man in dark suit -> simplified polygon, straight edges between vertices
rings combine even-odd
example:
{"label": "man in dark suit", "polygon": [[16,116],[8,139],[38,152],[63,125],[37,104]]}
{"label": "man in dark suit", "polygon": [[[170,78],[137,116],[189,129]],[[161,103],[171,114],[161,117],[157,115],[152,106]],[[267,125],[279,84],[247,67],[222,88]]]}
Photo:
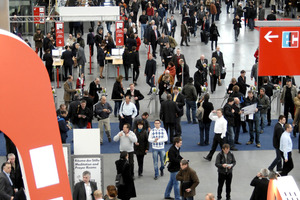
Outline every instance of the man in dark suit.
{"label": "man in dark suit", "polygon": [[97,78],[95,80],[91,82],[89,87],[89,89],[90,87],[89,94],[93,99],[93,103],[96,104],[98,102],[99,98],[98,92],[102,91],[102,89],[104,88],[100,87],[100,80],[101,79]]}
{"label": "man in dark suit", "polygon": [[184,110],[185,100],[184,95],[182,95],[179,91],[177,86],[176,85],[173,89],[172,99],[177,105],[180,110],[180,112],[176,116],[175,131],[175,135],[176,137],[180,137],[182,133],[181,126],[181,117],[183,116]]}
{"label": "man in dark suit", "polygon": [[91,196],[92,199],[95,200],[94,196],[93,194],[96,189],[97,191],[97,184],[94,182],[90,181],[90,179],[91,175],[89,171],[84,171],[82,175],[83,176],[82,181],[79,182],[75,184],[73,194],[73,200],[86,200],[87,198],[87,196]]}
{"label": "man in dark suit", "polygon": [[[65,46],[65,50],[62,54],[61,59],[65,60],[64,61],[63,66],[64,64],[65,72],[65,79],[67,79],[67,76],[70,75],[72,75],[72,68],[73,62],[74,64],[72,57],[73,59],[73,56],[72,52],[70,48],[70,46]],[[69,70],[69,74],[68,73]]]}
{"label": "man in dark suit", "polygon": [[78,65],[79,67],[81,64],[82,69],[81,67],[80,75],[82,73],[84,73],[84,69],[86,61],[86,59],[83,47],[81,47],[79,43],[77,43],[75,44],[76,52],[76,57]]}
{"label": "man in dark suit", "polygon": [[171,15],[171,22],[172,26],[171,30],[172,28],[171,32],[171,36],[174,38],[175,33],[177,25],[177,21],[175,20],[173,15]]}
{"label": "man in dark suit", "polygon": [[156,51],[157,45],[157,41],[160,36],[160,34],[158,30],[157,31],[157,27],[155,24],[153,27],[153,30],[150,31],[150,43],[152,47],[152,53],[154,58],[156,58]]}
{"label": "man in dark suit", "polygon": [[177,105],[173,100],[172,102],[172,95],[170,94],[167,95],[167,100],[162,102],[161,105],[160,115],[160,119],[163,121],[165,130],[170,133],[170,142],[172,145],[173,141],[174,133],[175,130],[176,116],[178,116],[180,112],[180,110]]}
{"label": "man in dark suit", "polygon": [[139,114],[139,107],[140,109],[139,102],[140,100],[144,99],[144,97],[139,90],[135,89],[135,87],[133,83],[130,84],[130,89],[128,90],[127,91],[125,95],[126,96],[131,96],[131,100],[133,100],[137,110],[137,114],[136,116],[140,115]]}
{"label": "man in dark suit", "polygon": [[267,195],[269,182],[268,176],[269,174],[269,170],[267,169],[261,169],[261,170],[255,177],[251,182],[250,185],[255,187],[254,189],[251,197],[250,200],[262,200],[267,199]]}
{"label": "man in dark suit", "polygon": [[276,153],[276,157],[269,167],[268,168],[270,171],[274,169],[275,166],[277,166],[277,171],[281,171],[282,169],[281,153],[279,149],[280,145],[280,140],[281,136],[284,131],[284,124],[286,123],[286,119],[284,115],[280,115],[277,123],[274,128],[273,139],[273,146],[275,149]]}
{"label": "man in dark suit", "polygon": [[9,162],[4,162],[2,166],[2,171],[0,174],[0,199],[6,200],[10,200],[14,199],[13,183],[11,179],[10,180],[11,167],[11,163]]}
{"label": "man in dark suit", "polygon": [[152,94],[152,87],[154,87],[154,79],[156,72],[156,62],[153,58],[152,54],[150,52],[149,57],[149,59],[147,60],[144,72],[144,74],[146,77],[146,82],[150,87],[150,92],[147,94],[150,95]]}
{"label": "man in dark suit", "polygon": [[180,61],[182,58],[185,64],[185,58],[183,54],[181,54],[181,52],[180,48],[177,48],[175,56],[174,54],[171,60],[174,64],[176,69],[176,74],[178,81],[179,79],[179,75],[178,75],[181,70],[181,66],[179,61]]}
{"label": "man in dark suit", "polygon": [[[263,81],[263,85],[260,87],[265,88],[265,94],[269,97],[270,103],[271,101],[271,99],[273,95],[273,90],[275,87],[274,85],[269,82],[269,78],[268,77],[264,77]],[[267,112],[267,116],[268,126],[270,126],[271,125],[271,102],[270,105]]]}
{"label": "man in dark suit", "polygon": [[184,41],[186,44],[186,46],[189,46],[187,42],[187,38],[189,37],[189,30],[187,25],[187,21],[185,19],[181,25],[181,41],[180,45],[183,46],[184,46],[183,43]]}
{"label": "man in dark suit", "polygon": [[93,32],[93,28],[89,28],[89,34],[87,36],[87,45],[89,45],[90,51],[89,51],[91,56],[93,56],[94,51],[95,37]]}
{"label": "man in dark suit", "polygon": [[203,54],[202,56],[201,54],[200,59],[197,60],[196,65],[195,67],[199,70],[204,73],[204,80],[205,78],[204,82],[207,82],[207,73],[208,61]]}
{"label": "man in dark suit", "polygon": [[216,51],[212,53],[212,57],[215,57],[217,59],[217,63],[218,63],[221,70],[221,79],[224,79],[225,78],[225,74],[224,74],[222,69],[226,66],[225,65],[223,58],[223,54],[220,50],[220,48],[221,47],[217,46]]}

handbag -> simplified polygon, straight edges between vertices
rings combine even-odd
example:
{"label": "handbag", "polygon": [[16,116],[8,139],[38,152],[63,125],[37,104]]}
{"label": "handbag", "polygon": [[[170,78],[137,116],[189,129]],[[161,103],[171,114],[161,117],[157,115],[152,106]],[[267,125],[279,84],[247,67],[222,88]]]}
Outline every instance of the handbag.
{"label": "handbag", "polygon": [[222,83],[220,79],[218,81],[218,86],[222,86]]}
{"label": "handbag", "polygon": [[125,185],[123,177],[121,173],[119,174],[117,174],[115,180],[115,185],[117,188],[121,186]]}

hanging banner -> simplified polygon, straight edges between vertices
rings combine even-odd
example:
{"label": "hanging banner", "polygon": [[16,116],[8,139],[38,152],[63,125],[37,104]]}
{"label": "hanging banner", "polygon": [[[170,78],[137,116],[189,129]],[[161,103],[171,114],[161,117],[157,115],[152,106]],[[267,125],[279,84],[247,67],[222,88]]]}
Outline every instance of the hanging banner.
{"label": "hanging banner", "polygon": [[43,6],[37,6],[33,8],[34,18],[34,24],[44,24],[45,22],[45,7]]}
{"label": "hanging banner", "polygon": [[119,46],[124,46],[124,22],[122,21],[117,21],[115,22],[116,28],[116,44],[117,48]]}
{"label": "hanging banner", "polygon": [[56,46],[59,47],[64,47],[64,22],[56,22],[55,26],[57,27],[55,29],[56,33]]}

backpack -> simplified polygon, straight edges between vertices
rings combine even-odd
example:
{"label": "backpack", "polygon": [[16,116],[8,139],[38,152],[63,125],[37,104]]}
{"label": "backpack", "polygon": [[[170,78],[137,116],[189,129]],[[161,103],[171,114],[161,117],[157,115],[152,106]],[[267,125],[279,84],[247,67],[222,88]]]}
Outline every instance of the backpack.
{"label": "backpack", "polygon": [[196,116],[199,121],[202,121],[203,119],[204,113],[204,109],[202,105],[203,103],[202,101],[201,103],[198,109],[197,108]]}

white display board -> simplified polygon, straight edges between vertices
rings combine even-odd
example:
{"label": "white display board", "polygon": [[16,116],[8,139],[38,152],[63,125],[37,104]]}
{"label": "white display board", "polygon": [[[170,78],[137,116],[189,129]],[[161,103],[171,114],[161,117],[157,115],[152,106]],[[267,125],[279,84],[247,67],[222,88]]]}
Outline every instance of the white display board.
{"label": "white display board", "polygon": [[300,193],[296,183],[293,177],[291,176],[285,176],[281,177],[278,177],[276,182],[275,183],[281,196],[282,200],[295,200],[300,199]]}
{"label": "white display board", "polygon": [[74,155],[91,155],[100,154],[100,129],[98,128],[96,129],[74,129],[73,132],[74,151]]}
{"label": "white display board", "polygon": [[85,171],[89,171],[91,174],[91,181],[93,181],[97,183],[97,188],[103,191],[103,172],[102,174],[103,166],[103,159],[102,155],[97,154],[99,155],[72,155],[73,177],[74,182],[73,187],[78,182],[82,181],[82,173]]}
{"label": "white display board", "polygon": [[71,149],[70,144],[63,144],[63,152],[66,166],[67,172],[69,178],[70,186],[73,184],[72,173],[73,168],[71,168]]}

